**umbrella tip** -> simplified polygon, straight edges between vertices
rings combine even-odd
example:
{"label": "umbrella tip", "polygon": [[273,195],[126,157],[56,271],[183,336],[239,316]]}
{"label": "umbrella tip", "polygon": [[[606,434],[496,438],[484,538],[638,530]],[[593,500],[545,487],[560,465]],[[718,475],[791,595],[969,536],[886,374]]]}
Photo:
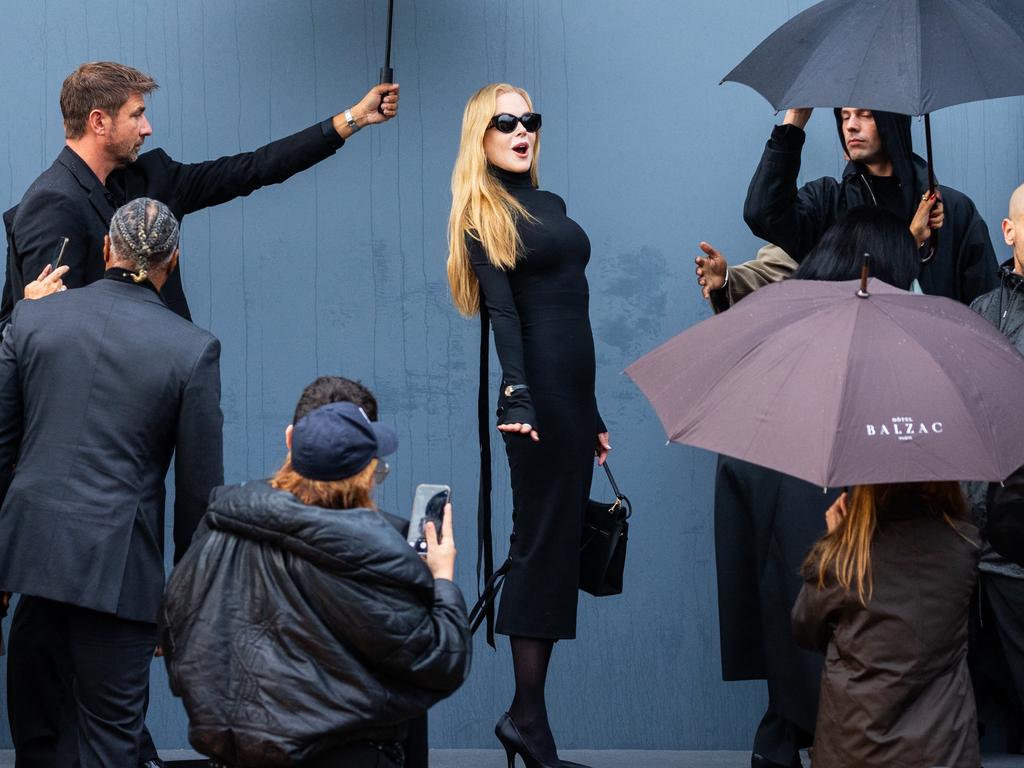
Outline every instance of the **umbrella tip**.
{"label": "umbrella tip", "polygon": [[867,284],[869,273],[870,261],[871,257],[869,253],[864,253],[863,255],[860,280],[860,287],[856,294],[860,298],[868,298],[870,295],[867,289]]}

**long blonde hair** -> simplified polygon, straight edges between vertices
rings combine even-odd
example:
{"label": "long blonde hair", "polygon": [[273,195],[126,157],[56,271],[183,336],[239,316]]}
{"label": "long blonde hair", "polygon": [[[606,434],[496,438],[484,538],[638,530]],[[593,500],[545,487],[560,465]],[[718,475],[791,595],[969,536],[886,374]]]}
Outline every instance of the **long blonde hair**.
{"label": "long blonde hair", "polygon": [[861,604],[866,606],[873,593],[873,584],[871,570],[871,545],[881,515],[894,508],[913,505],[924,513],[942,518],[960,534],[955,521],[967,517],[967,505],[960,484],[956,482],[930,482],[855,486],[849,496],[846,515],[837,527],[819,540],[813,547],[804,564],[805,573],[817,574],[817,587],[822,590],[831,579],[847,590],[855,589]]}
{"label": "long blonde hair", "polygon": [[[483,144],[488,124],[495,111],[497,98],[503,93],[514,92],[523,97],[532,112],[533,104],[526,90],[504,83],[486,85],[471,96],[464,111],[460,144],[452,175],[452,204],[449,221],[447,273],[455,307],[465,316],[475,315],[479,311],[480,299],[479,285],[471,266],[465,240],[467,236],[481,243],[491,264],[500,269],[511,270],[522,247],[515,223],[519,217],[533,218],[489,171]],[[538,186],[537,161],[540,141],[539,133],[536,138],[530,172],[533,185]]]}

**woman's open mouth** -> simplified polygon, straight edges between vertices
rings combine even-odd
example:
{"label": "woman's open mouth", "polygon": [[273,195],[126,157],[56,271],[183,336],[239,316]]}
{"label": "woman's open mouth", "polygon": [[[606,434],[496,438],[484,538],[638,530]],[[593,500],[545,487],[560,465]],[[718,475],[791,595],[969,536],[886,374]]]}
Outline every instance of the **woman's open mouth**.
{"label": "woman's open mouth", "polygon": [[512,151],[522,158],[526,157],[529,151],[529,144],[526,142],[522,142],[517,144],[512,147]]}

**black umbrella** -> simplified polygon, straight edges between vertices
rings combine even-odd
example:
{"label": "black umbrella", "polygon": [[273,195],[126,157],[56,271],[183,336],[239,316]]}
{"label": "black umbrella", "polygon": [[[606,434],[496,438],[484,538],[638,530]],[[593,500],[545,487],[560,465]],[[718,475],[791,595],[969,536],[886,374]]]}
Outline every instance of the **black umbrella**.
{"label": "black umbrella", "polygon": [[945,107],[966,102],[1024,94],[1024,4],[1019,0],[824,0],[793,17],[769,36],[722,80],[748,84],[776,108],[857,106],[912,115],[924,115],[930,183],[934,190],[929,112]]}

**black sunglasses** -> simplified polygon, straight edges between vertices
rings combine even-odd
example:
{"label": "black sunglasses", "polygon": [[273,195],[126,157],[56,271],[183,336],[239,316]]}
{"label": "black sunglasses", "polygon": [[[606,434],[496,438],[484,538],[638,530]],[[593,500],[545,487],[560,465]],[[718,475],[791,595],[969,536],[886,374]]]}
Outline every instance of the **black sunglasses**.
{"label": "black sunglasses", "polygon": [[534,133],[540,129],[542,122],[542,117],[540,113],[528,112],[520,116],[516,116],[509,113],[501,113],[493,116],[488,124],[488,128],[495,128],[501,132],[506,134],[514,132],[517,124],[521,123],[524,129],[529,133]]}

